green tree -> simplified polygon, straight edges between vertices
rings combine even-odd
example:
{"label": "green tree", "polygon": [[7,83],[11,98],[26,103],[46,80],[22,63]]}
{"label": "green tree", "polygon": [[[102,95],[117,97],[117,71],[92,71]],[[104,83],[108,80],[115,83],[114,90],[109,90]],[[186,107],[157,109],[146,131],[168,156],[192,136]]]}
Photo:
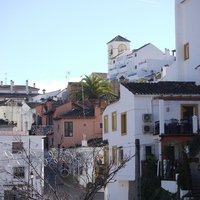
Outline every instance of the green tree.
{"label": "green tree", "polygon": [[103,95],[107,93],[110,93],[114,95],[114,92],[111,87],[111,82],[106,81],[105,79],[98,76],[92,73],[92,74],[88,76],[86,74],[85,76],[80,82],[76,82],[72,83],[72,86],[76,86],[77,89],[71,91],[70,93],[70,97],[74,98],[74,100],[79,101],[83,100],[84,101],[89,101],[94,105],[97,100]]}
{"label": "green tree", "polygon": [[197,156],[200,151],[200,136],[195,137],[192,141],[189,142],[188,146],[189,150],[189,154],[190,158],[195,158],[193,157]]}

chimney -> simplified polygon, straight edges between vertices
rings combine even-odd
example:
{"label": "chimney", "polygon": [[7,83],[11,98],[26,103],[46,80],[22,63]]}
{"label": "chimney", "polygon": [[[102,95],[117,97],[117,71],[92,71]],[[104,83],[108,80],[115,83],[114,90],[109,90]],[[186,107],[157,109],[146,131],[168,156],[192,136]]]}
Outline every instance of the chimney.
{"label": "chimney", "polygon": [[13,81],[11,79],[10,84],[10,92],[12,95],[13,91]]}
{"label": "chimney", "polygon": [[45,89],[42,90],[43,92],[44,95],[46,91]]}
{"label": "chimney", "polygon": [[3,81],[1,81],[1,86],[3,86]]}
{"label": "chimney", "polygon": [[34,82],[33,85],[34,89],[36,86],[36,84]]}
{"label": "chimney", "polygon": [[28,88],[28,80],[26,80],[26,94],[28,94],[29,93]]}

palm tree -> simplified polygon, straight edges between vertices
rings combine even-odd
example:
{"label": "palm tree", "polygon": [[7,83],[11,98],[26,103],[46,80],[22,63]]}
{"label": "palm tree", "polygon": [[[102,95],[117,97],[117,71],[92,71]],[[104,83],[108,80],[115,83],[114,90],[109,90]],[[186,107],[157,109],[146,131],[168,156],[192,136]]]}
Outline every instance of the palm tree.
{"label": "palm tree", "polygon": [[77,102],[82,100],[85,101],[89,100],[94,107],[95,102],[99,99],[99,97],[107,93],[110,93],[114,95],[115,93],[111,88],[111,82],[109,82],[102,78],[92,73],[92,74],[88,76],[86,74],[85,76],[80,82],[76,82],[72,83],[72,86],[76,86],[78,88],[70,92],[70,97],[74,98]]}

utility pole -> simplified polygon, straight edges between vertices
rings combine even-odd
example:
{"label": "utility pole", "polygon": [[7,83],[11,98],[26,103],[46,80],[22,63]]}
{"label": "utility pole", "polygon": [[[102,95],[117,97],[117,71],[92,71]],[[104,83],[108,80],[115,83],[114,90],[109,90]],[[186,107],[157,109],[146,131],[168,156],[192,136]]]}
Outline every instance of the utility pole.
{"label": "utility pole", "polygon": [[135,139],[135,200],[141,200],[141,186],[140,171],[140,141],[139,139]]}

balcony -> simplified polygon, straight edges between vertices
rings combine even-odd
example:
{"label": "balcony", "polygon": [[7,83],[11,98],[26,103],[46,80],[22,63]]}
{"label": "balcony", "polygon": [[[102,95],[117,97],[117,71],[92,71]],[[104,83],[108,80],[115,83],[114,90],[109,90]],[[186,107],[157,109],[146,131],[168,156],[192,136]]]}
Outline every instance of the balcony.
{"label": "balcony", "polygon": [[115,66],[114,68],[110,68],[109,70],[109,74],[110,76],[114,76],[117,75],[118,71],[118,70]]}
{"label": "balcony", "polygon": [[[161,134],[175,134],[173,135],[180,134],[192,134],[197,133],[197,129],[193,128],[193,126],[192,122],[188,122],[188,120],[179,119],[181,120],[174,119],[170,119],[172,120],[165,120],[164,127],[164,133]],[[160,132],[160,123],[161,122],[157,121],[155,123],[155,135],[158,135]]]}
{"label": "balcony", "polygon": [[29,135],[49,135],[53,134],[53,125],[32,125],[31,130],[29,130]]}

